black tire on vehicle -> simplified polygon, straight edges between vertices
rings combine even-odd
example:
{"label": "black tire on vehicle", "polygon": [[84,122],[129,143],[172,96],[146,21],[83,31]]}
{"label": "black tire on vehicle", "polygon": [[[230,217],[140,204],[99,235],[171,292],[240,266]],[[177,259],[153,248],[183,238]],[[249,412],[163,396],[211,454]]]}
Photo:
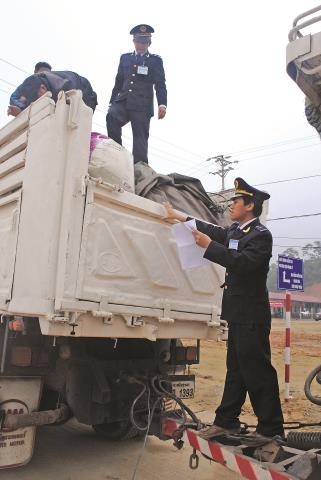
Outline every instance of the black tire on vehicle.
{"label": "black tire on vehicle", "polygon": [[311,371],[306,379],[304,387],[304,391],[307,398],[313,403],[317,405],[321,405],[321,398],[314,397],[311,392],[311,385],[314,379],[316,378],[317,382],[320,383],[319,378],[320,380],[321,369],[321,365],[319,365]]}
{"label": "black tire on vehicle", "polygon": [[92,426],[95,432],[102,438],[109,440],[114,440],[119,441],[128,440],[136,437],[139,433],[138,429],[131,424],[130,420],[126,420],[122,421],[117,421],[109,423],[97,424]]}

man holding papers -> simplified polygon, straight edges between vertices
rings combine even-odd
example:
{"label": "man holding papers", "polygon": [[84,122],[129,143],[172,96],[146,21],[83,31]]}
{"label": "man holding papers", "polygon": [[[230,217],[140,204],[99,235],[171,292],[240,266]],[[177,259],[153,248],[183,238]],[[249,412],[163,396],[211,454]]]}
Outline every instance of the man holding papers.
{"label": "man holding papers", "polygon": [[[234,181],[235,189],[230,215],[233,222],[230,227],[224,228],[196,220],[196,228],[192,232],[197,245],[204,248],[204,258],[226,268],[221,318],[227,321],[229,326],[227,357],[227,370],[224,391],[221,404],[217,409],[213,425],[200,432],[200,436],[206,439],[226,434],[236,433],[240,431],[240,413],[248,392],[254,412],[258,419],[256,431],[252,436],[253,441],[267,441],[272,437],[283,434],[283,417],[280,402],[277,374],[271,363],[271,355],[269,339],[271,320],[269,300],[266,282],[272,250],[272,234],[259,220],[263,203],[270,195],[249,185],[241,177]],[[192,219],[175,212],[171,205],[166,202],[165,206],[168,218],[184,222]]]}

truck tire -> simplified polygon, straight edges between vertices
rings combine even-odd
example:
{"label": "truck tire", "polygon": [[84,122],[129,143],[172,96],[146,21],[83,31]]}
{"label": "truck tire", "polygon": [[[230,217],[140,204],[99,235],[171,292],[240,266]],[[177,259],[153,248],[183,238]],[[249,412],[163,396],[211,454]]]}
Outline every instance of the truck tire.
{"label": "truck tire", "polygon": [[[321,365],[318,366],[312,370],[306,379],[304,387],[304,391],[307,398],[313,403],[317,405],[321,405],[321,395],[320,397],[316,397],[312,395],[311,390],[311,385],[313,380],[316,379],[317,383],[321,384]],[[320,389],[321,391],[321,386]]]}
{"label": "truck tire", "polygon": [[128,440],[136,437],[139,433],[138,429],[133,426],[129,420],[123,421],[117,421],[109,423],[97,424],[92,426],[95,432],[102,438],[109,440],[114,440],[119,441]]}

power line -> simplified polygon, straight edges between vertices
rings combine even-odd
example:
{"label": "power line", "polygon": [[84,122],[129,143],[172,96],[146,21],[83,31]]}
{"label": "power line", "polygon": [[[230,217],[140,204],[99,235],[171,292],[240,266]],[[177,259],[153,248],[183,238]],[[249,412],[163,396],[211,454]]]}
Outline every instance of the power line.
{"label": "power line", "polygon": [[204,158],[204,155],[192,151],[167,140],[165,140],[160,137],[159,137],[152,134],[150,136],[163,142],[172,146],[173,146],[178,149],[186,152],[194,156],[201,157],[199,158]]}
{"label": "power line", "polygon": [[[296,139],[287,140],[282,142],[278,142],[273,144],[269,144],[251,148],[239,151],[231,152],[230,155],[234,155],[238,156],[248,152],[249,154],[254,153],[257,151],[275,147],[276,146],[280,146],[293,143],[298,143],[304,141],[315,139],[318,138],[314,135],[311,136],[299,137]],[[194,170],[196,167],[195,173],[205,167],[206,161],[201,162],[198,167],[196,166],[190,170]],[[272,152],[266,155],[267,156],[273,155],[284,152],[288,151],[296,150],[294,149],[283,150],[279,152]],[[303,146],[303,148],[307,148],[311,146],[318,145],[321,143],[319,141],[317,144],[307,145]],[[255,157],[247,159],[240,159],[239,162],[248,160],[252,160],[256,158],[261,158],[259,157]],[[302,148],[301,146],[296,148]]]}
{"label": "power line", "polygon": [[300,147],[297,147],[293,149],[288,149],[270,153],[263,155],[257,156],[250,158],[243,159],[239,160],[240,164],[242,162],[248,161],[255,160],[272,156],[281,154],[282,153],[290,152],[299,150],[312,147],[315,146],[321,146],[321,142],[319,141],[318,143],[314,143],[309,145],[305,145]]}
{"label": "power line", "polygon": [[[275,247],[290,248],[298,248],[302,249],[306,247],[305,246],[295,245],[280,245],[274,244],[276,245],[272,245]],[[314,249],[321,249],[321,246],[312,246],[310,247],[309,248],[309,249],[313,248]]]}
{"label": "power line", "polygon": [[5,83],[16,88],[18,86],[4,79],[0,78],[0,82],[1,81]]}
{"label": "power line", "polygon": [[30,75],[30,72],[25,71],[27,70],[22,69],[16,65],[2,58],[0,58],[0,62],[1,61],[11,66],[24,73],[28,75]]}
{"label": "power line", "polygon": [[321,241],[321,238],[317,237],[294,237],[278,236],[273,236],[273,238],[284,239],[306,240],[317,240]]}
{"label": "power line", "polygon": [[[316,175],[305,176],[286,179],[275,181],[267,182],[265,183],[255,184],[252,186],[264,186],[273,184],[284,183],[292,181],[303,180],[313,178],[321,177],[321,174],[314,174]],[[199,177],[201,178],[205,175],[203,175]],[[215,192],[212,193],[215,194]]]}
{"label": "power line", "polygon": [[261,146],[254,147],[250,147],[250,148],[238,151],[231,152],[228,154],[233,155],[237,155],[249,152],[253,152],[265,149],[272,148],[279,146],[281,146],[287,144],[296,143],[300,141],[304,141],[317,138],[319,137],[316,135],[311,135],[309,136],[299,137],[292,139],[285,140],[278,142],[270,144],[266,144]]}
{"label": "power line", "polygon": [[313,216],[317,216],[321,215],[321,212],[317,212],[319,213],[306,214],[283,217],[268,219],[265,221],[274,221],[290,219],[299,218],[309,217]]}
{"label": "power line", "polygon": [[[258,160],[256,159],[266,158],[274,155],[278,155],[284,153],[295,151],[299,150],[316,146],[321,146],[321,142],[319,141],[318,143],[314,143],[309,145],[300,146],[293,149],[287,149],[258,156],[250,158],[242,159],[238,160],[239,164],[240,163],[247,161]],[[195,174],[206,166],[204,165],[192,172]],[[208,174],[208,172],[204,173],[199,177],[201,178]]]}
{"label": "power line", "polygon": [[184,166],[189,165],[191,164],[187,162],[186,163],[186,159],[183,159],[183,157],[173,154],[161,149],[153,144],[151,146],[152,149],[155,149],[164,154],[169,156],[168,160],[171,161],[173,158],[176,159],[176,163],[179,163]]}
{"label": "power line", "polygon": [[10,95],[10,92],[7,91],[1,88],[0,87],[0,91],[9,95]]}
{"label": "power line", "polygon": [[[283,153],[290,152],[298,150],[312,147],[317,146],[321,146],[321,142],[303,146],[294,148],[295,149],[288,149],[259,156],[260,157],[255,157],[244,159],[238,160],[239,164],[245,161],[258,160],[256,159],[266,158],[274,155],[278,155]],[[193,170],[194,171],[189,170],[190,174],[194,175],[204,168],[207,165],[203,165]],[[206,172],[199,176],[202,178],[210,172]]]}
{"label": "power line", "polygon": [[262,186],[274,184],[280,183],[284,183],[286,182],[300,180],[313,178],[317,177],[321,177],[321,174],[316,174],[314,175],[306,176],[280,180],[276,181],[267,182],[265,183],[256,184],[253,186]]}

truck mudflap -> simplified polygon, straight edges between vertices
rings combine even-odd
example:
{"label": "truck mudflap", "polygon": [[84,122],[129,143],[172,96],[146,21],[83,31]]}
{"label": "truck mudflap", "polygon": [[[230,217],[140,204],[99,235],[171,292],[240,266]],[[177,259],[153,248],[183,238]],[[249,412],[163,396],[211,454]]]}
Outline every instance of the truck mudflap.
{"label": "truck mudflap", "polygon": [[40,399],[42,384],[41,378],[37,377],[4,377],[0,379],[0,417],[1,421],[0,434],[0,469],[22,466],[28,463],[32,457],[34,448],[35,432],[35,427],[24,427],[13,431],[3,428],[2,423],[6,415],[26,415],[38,409]]}
{"label": "truck mudflap", "polygon": [[270,462],[255,459],[245,454],[250,448],[246,445],[225,445],[214,440],[207,441],[198,436],[196,431],[191,428],[185,428],[183,424],[169,417],[164,417],[162,421],[162,432],[163,438],[174,438],[174,443],[178,448],[182,448],[183,444],[189,445],[194,450],[191,455],[189,464],[192,469],[197,469],[199,460],[196,452],[199,452],[208,459],[218,463],[237,473],[247,480],[312,480],[320,478],[321,462],[321,450],[313,449],[309,451],[300,450],[284,446],[280,447],[284,451],[283,460],[276,462],[277,458],[273,461],[272,456]]}

